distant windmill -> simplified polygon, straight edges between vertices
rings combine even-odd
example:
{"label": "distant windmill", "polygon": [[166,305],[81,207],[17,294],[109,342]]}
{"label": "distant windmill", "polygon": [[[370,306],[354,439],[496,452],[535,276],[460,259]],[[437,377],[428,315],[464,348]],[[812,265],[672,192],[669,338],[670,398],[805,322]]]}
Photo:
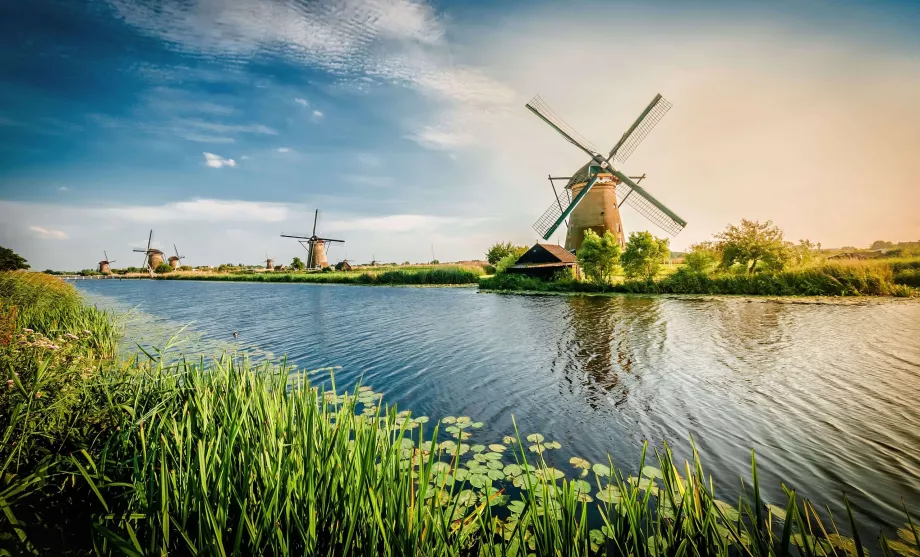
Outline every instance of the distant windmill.
{"label": "distant windmill", "polygon": [[111,274],[110,263],[115,263],[115,259],[110,261],[108,257],[106,252],[104,250],[105,259],[99,262],[98,267],[98,272],[105,275]]}
{"label": "distant windmill", "polygon": [[[571,252],[581,247],[585,231],[590,229],[602,236],[609,229],[625,245],[625,238],[619,209],[625,203],[671,235],[677,235],[687,223],[637,184],[646,176],[632,178],[612,167],[611,159],[624,163],[638,145],[672,106],[659,93],[604,158],[592,145],[553,112],[538,95],[525,106],[569,141],[592,158],[571,177],[559,178],[549,177],[557,198],[532,227],[547,241],[558,227],[568,218],[565,248]],[[554,180],[566,180],[565,199],[561,198],[555,189]]]}
{"label": "distant windmill", "polygon": [[263,261],[265,265],[265,269],[270,271],[274,270],[274,258],[269,256],[266,252],[266,259]]}
{"label": "distant windmill", "polygon": [[157,266],[164,262],[164,253],[160,250],[152,248],[152,242],[153,230],[151,230],[149,235],[147,247],[146,249],[134,249],[133,252],[145,253],[142,268],[142,269],[147,270],[152,275]]}
{"label": "distant windmill", "polygon": [[344,243],[344,240],[317,237],[316,231],[318,220],[318,210],[316,210],[314,220],[312,235],[308,237],[301,235],[288,235],[282,234],[281,237],[292,238],[298,239],[299,243],[308,251],[307,268],[314,269],[319,268],[321,269],[329,266],[328,261],[326,256],[328,249],[327,245],[335,242]]}
{"label": "distant windmill", "polygon": [[170,266],[174,271],[179,267],[181,260],[185,258],[185,256],[180,256],[176,246],[174,243],[174,248],[175,254],[174,256],[170,256],[168,260]]}

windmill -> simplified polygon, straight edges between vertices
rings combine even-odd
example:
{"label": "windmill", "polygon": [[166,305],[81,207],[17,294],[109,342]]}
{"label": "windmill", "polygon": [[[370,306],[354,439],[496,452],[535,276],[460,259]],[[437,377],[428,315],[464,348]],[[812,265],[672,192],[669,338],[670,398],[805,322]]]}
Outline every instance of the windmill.
{"label": "windmill", "polygon": [[265,264],[265,269],[269,271],[273,271],[274,269],[274,257],[268,256],[266,252],[266,259],[262,262],[260,262]]}
{"label": "windmill", "polygon": [[104,251],[105,258],[98,263],[98,272],[104,275],[108,275],[112,273],[111,272],[110,263],[115,263],[115,259],[110,261],[107,255],[107,251]]}
{"label": "windmill", "polygon": [[174,247],[175,255],[171,256],[167,259],[172,270],[176,270],[179,267],[181,260],[185,258],[185,256],[180,256],[176,246],[174,243]]}
{"label": "windmill", "polygon": [[288,235],[282,234],[281,237],[292,238],[298,239],[299,243],[308,251],[307,268],[313,269],[317,268],[321,269],[329,266],[326,254],[328,250],[327,245],[335,242],[344,243],[344,241],[334,239],[317,237],[316,231],[318,220],[318,209],[315,213],[312,235],[308,237],[301,235]]}
{"label": "windmill", "polygon": [[151,230],[149,235],[147,247],[146,249],[133,249],[134,252],[144,253],[144,259],[142,265],[142,269],[147,270],[152,275],[157,266],[164,262],[164,253],[160,250],[152,248],[152,242],[153,230]]}
{"label": "windmill", "polygon": [[[549,177],[556,199],[532,227],[547,241],[558,227],[568,219],[565,249],[575,251],[581,247],[585,231],[590,229],[602,236],[608,230],[617,236],[621,246],[626,242],[619,210],[625,203],[673,237],[687,225],[685,221],[638,185],[646,176],[629,177],[612,166],[611,161],[625,162],[639,144],[672,106],[659,93],[628,129],[605,157],[591,144],[554,113],[538,95],[525,106],[569,141],[592,158],[572,176],[559,178]],[[558,179],[566,181],[563,197],[556,192],[555,183]]]}

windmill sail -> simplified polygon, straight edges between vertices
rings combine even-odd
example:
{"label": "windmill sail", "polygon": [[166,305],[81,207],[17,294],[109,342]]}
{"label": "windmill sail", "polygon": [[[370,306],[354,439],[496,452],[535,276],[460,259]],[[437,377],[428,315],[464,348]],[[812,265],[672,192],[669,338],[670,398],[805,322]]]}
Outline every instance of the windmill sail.
{"label": "windmill sail", "polygon": [[589,141],[576,131],[560,117],[553,112],[541,97],[537,94],[530,102],[526,104],[527,108],[552,127],[568,141],[594,158],[600,151]]}
{"label": "windmill sail", "polygon": [[669,234],[674,236],[681,232],[687,223],[627,176],[614,169],[612,173],[620,179],[620,183],[617,187],[617,193],[618,207],[625,203]]}
{"label": "windmill sail", "polygon": [[635,149],[671,108],[671,103],[658,94],[640,115],[634,123],[623,135],[620,140],[610,152],[608,159],[613,158],[622,163],[626,161]]}

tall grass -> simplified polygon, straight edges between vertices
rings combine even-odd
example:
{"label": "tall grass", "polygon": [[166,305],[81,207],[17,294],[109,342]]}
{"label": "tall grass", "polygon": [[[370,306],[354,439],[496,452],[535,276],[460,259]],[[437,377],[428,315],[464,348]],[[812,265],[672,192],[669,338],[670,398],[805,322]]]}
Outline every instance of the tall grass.
{"label": "tall grass", "polygon": [[248,282],[269,282],[372,285],[447,285],[476,284],[483,273],[482,267],[445,266],[436,268],[404,269],[358,272],[326,272],[296,273],[274,272],[224,274],[220,273],[197,273],[165,275],[157,278],[172,280],[198,280]]}
{"label": "tall grass", "polygon": [[[790,490],[780,507],[764,502],[753,457],[748,495],[731,504],[719,499],[695,452],[691,462],[678,463],[666,446],[649,456],[643,451],[634,476],[614,469],[608,461],[591,463],[574,455],[567,466],[549,467],[549,454],[563,450],[561,444],[536,433],[512,431],[502,439],[484,439],[476,430],[482,425],[467,417],[446,417],[438,424],[381,403],[380,395],[363,386],[346,393],[312,387],[309,375],[283,365],[253,367],[245,361],[224,358],[211,364],[184,362],[169,366],[135,363],[137,373],[100,381],[113,394],[112,409],[119,417],[102,448],[73,452],[46,466],[8,481],[0,502],[10,522],[4,528],[10,548],[39,554],[96,553],[128,555],[383,555],[396,556],[525,555],[631,555],[651,557],[666,555],[863,555],[867,544],[840,531],[856,532],[856,517],[851,514],[841,525]],[[920,543],[920,537],[908,521],[897,544],[881,537],[880,553],[909,555]]]}
{"label": "tall grass", "polygon": [[732,295],[811,296],[909,296],[916,295],[915,287],[920,286],[920,271],[906,263],[896,272],[896,264],[884,261],[844,261],[832,262],[773,273],[739,273],[726,271],[696,272],[686,267],[652,281],[627,281],[610,284],[596,284],[574,280],[542,281],[518,275],[498,275],[484,278],[479,282],[482,289],[504,291],[522,290],[540,292],[603,292]]}

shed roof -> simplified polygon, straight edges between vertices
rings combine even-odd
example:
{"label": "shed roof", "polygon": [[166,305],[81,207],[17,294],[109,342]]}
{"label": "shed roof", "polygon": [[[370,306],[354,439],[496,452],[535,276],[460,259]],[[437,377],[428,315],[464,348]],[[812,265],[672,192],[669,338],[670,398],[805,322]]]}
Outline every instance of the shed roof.
{"label": "shed roof", "polygon": [[537,243],[515,261],[515,265],[553,263],[575,263],[576,259],[574,255],[561,246],[550,244],[543,244]]}

